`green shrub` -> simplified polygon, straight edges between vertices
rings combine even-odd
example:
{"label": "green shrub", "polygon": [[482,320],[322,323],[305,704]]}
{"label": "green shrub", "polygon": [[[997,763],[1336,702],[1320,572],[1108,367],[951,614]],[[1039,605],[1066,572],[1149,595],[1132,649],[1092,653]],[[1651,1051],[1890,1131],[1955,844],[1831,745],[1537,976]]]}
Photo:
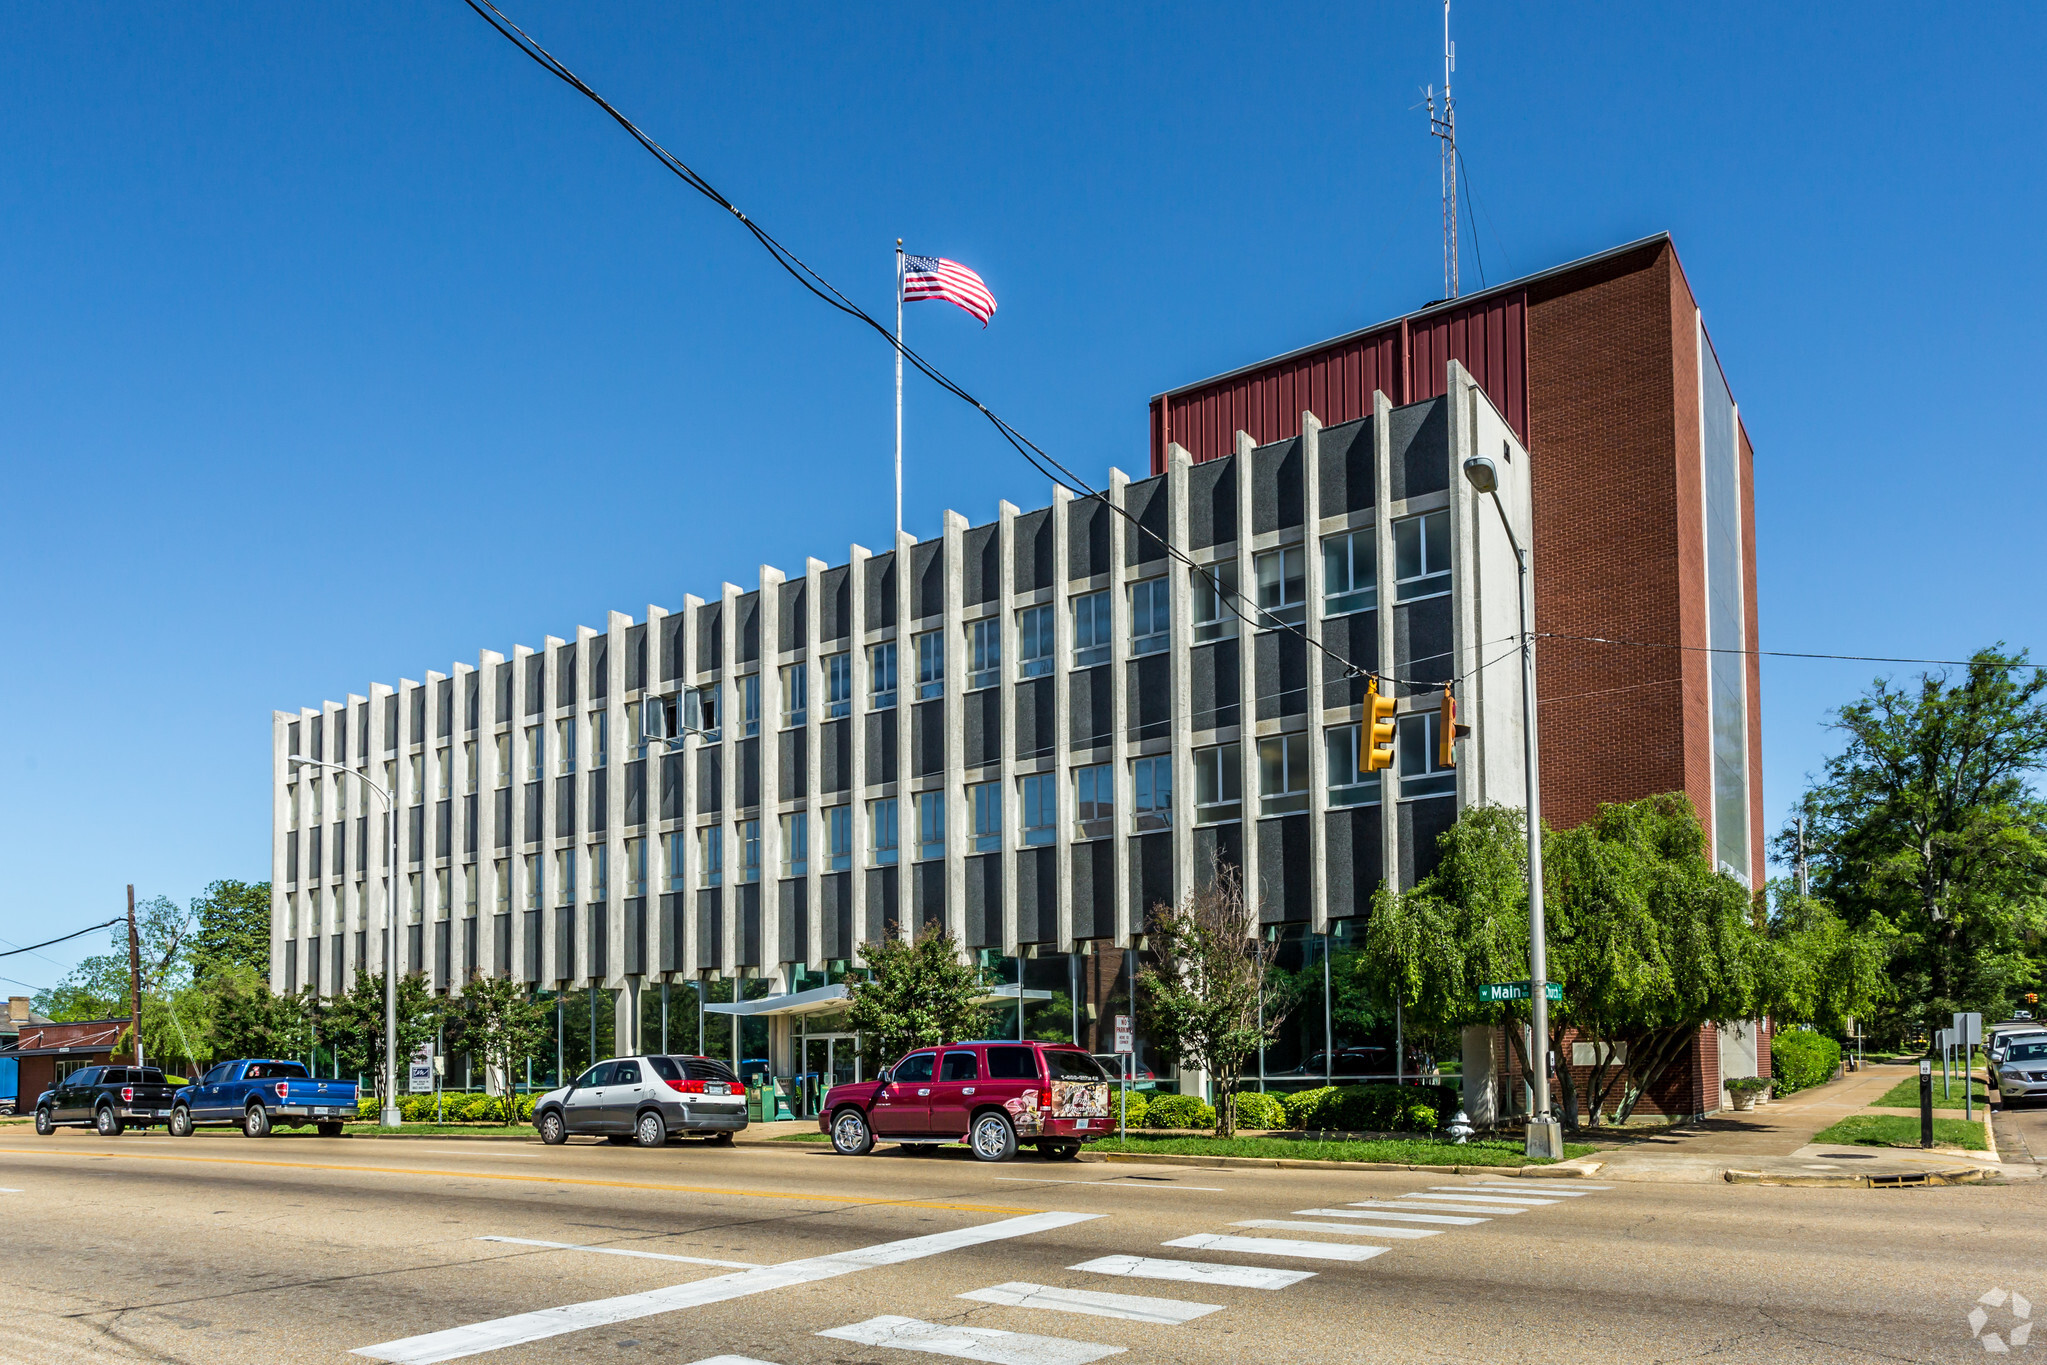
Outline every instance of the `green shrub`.
{"label": "green shrub", "polygon": [[[1113,1120],[1120,1113],[1126,1126],[1132,1128],[1145,1127],[1150,1097],[1147,1093],[1132,1089],[1126,1093],[1112,1090],[1110,1100]],[[1127,1111],[1120,1108],[1127,1099]]]}
{"label": "green shrub", "polygon": [[1272,1094],[1254,1091],[1243,1091],[1235,1096],[1238,1127],[1254,1129],[1276,1129],[1286,1127],[1288,1120],[1280,1100]]}
{"label": "green shrub", "polygon": [[1384,1132],[1434,1131],[1444,1113],[1454,1113],[1458,1104],[1457,1090],[1447,1086],[1408,1086],[1380,1083],[1364,1085],[1322,1087],[1290,1094],[1283,1100],[1288,1126],[1307,1131],[1359,1131]]}
{"label": "green shrub", "polygon": [[376,1121],[380,1116],[380,1106],[377,1097],[372,1093],[364,1091],[359,1093],[357,1109],[359,1118],[368,1121]]}
{"label": "green shrub", "polygon": [[1151,1098],[1146,1109],[1145,1126],[1155,1128],[1188,1129],[1211,1128],[1215,1121],[1215,1110],[1196,1095],[1156,1095]]}
{"label": "green shrub", "polygon": [[1777,1095],[1783,1095],[1824,1083],[1831,1079],[1840,1064],[1841,1050],[1837,1041],[1807,1029],[1793,1029],[1776,1034],[1770,1041],[1771,1063]]}

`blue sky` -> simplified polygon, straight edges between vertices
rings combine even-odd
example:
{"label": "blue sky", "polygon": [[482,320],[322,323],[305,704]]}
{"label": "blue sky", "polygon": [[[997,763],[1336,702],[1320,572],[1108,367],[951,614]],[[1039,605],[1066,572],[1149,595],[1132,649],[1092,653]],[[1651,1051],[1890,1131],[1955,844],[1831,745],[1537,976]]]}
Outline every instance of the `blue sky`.
{"label": "blue sky", "polygon": [[[10,78],[0,89],[0,596],[11,641],[0,698],[16,739],[0,751],[0,938],[25,943],[117,911],[124,882],[186,900],[213,878],[268,875],[268,715],[603,619],[889,536],[890,354],[798,292],[738,231],[456,2],[389,7],[26,7],[10,14]],[[1673,232],[1756,446],[1761,631],[1764,648],[1944,657],[2041,639],[2039,483],[2015,475],[2038,459],[2043,106],[2035,71],[2047,10],[2017,6],[1532,7],[1470,1],[1457,6],[1459,114],[1488,278],[1525,273],[1665,228]],[[1405,311],[1441,294],[1436,150],[1418,100],[1440,73],[1436,6],[1388,5],[873,8],[514,4],[512,17],[852,295],[887,308],[895,239],[978,267],[1002,303],[990,329],[942,306],[912,310],[910,338],[1078,471],[1146,470],[1145,402],[1157,391]],[[948,506],[985,521],[1000,498],[1037,506],[1049,490],[966,411],[911,383],[905,517],[928,536]],[[1828,749],[1825,714],[1880,671],[1868,665],[1765,661],[1764,740],[1771,826]],[[97,939],[0,962],[6,990],[46,986]]]}

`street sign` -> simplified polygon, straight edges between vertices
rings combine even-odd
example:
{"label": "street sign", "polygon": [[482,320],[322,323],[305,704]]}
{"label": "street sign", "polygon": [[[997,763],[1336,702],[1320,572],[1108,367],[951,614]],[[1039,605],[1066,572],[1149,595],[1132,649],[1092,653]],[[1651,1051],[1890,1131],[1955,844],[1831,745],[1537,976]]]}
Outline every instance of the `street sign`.
{"label": "street sign", "polygon": [[[1527,1000],[1531,998],[1531,984],[1527,979],[1515,982],[1482,983],[1478,990],[1480,1003],[1497,1003]],[[1549,980],[1545,985],[1545,998],[1552,1003],[1561,1002],[1563,995],[1561,983]]]}
{"label": "street sign", "polygon": [[1114,1051],[1118,1053],[1129,1053],[1133,1051],[1131,1016],[1118,1014],[1114,1018],[1114,1034],[1115,1038]]}
{"label": "street sign", "polygon": [[1983,1024],[1981,1013],[1964,1013],[1958,1012],[1953,1014],[1951,1037],[1955,1044],[1961,1046],[1981,1045]]}
{"label": "street sign", "polygon": [[410,1093],[431,1093],[434,1089],[434,1076],[433,1055],[430,1043],[422,1043],[410,1057],[408,1087]]}

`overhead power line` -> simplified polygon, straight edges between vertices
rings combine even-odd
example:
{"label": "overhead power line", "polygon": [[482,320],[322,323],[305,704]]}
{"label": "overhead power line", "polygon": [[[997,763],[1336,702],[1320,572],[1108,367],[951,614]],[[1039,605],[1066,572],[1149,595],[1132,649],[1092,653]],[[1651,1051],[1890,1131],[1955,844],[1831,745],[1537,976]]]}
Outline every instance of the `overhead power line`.
{"label": "overhead power line", "polygon": [[34,951],[38,949],[67,941],[101,929],[125,922],[125,915],[48,941],[21,948],[11,949],[0,953],[0,958]]}
{"label": "overhead power line", "polygon": [[1943,659],[1746,649],[1649,642],[1553,632],[1536,632],[1536,638],[1575,641],[1636,648],[1780,658],[1952,666],[1973,666],[1980,663],[1994,663],[2007,668],[2040,666],[2026,659]]}

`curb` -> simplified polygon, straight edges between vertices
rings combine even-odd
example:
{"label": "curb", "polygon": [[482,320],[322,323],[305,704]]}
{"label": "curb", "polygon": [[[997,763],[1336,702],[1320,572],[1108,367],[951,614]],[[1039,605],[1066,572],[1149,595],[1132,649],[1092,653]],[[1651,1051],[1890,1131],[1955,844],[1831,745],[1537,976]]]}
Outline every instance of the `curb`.
{"label": "curb", "polygon": [[1583,1178],[1593,1173],[1590,1169],[1559,1164],[1542,1166],[1416,1164],[1329,1161],[1283,1158],[1240,1157],[1084,1151],[1080,1159],[1085,1162],[1127,1162],[1213,1168],[1223,1167],[1298,1170],[1371,1172],[1408,1172],[1438,1174],[1566,1178]]}
{"label": "curb", "polygon": [[1986,1173],[1978,1167],[1951,1167],[1939,1170],[1888,1175],[1767,1174],[1757,1171],[1725,1170],[1723,1180],[1733,1184],[1835,1188],[1891,1188],[1981,1183]]}

